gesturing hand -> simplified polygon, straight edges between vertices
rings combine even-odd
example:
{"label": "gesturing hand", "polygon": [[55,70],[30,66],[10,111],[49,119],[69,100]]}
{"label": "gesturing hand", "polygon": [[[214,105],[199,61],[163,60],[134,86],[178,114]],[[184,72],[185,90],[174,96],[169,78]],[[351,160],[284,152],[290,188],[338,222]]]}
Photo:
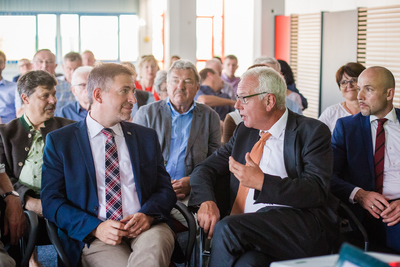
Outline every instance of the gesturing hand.
{"label": "gesturing hand", "polygon": [[264,174],[258,165],[250,158],[250,153],[246,153],[245,157],[246,165],[244,165],[236,161],[233,157],[229,157],[229,168],[230,170],[240,182],[242,186],[255,189],[261,191],[263,185],[264,179]]}

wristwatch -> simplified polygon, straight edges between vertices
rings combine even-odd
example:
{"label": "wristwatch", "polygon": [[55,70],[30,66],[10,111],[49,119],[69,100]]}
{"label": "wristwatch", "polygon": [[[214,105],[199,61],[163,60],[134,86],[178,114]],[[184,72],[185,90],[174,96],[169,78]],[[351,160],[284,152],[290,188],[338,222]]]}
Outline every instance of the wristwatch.
{"label": "wristwatch", "polygon": [[18,197],[19,197],[19,194],[15,191],[8,191],[10,192],[6,192],[3,196],[3,199],[6,199],[7,196],[12,195]]}

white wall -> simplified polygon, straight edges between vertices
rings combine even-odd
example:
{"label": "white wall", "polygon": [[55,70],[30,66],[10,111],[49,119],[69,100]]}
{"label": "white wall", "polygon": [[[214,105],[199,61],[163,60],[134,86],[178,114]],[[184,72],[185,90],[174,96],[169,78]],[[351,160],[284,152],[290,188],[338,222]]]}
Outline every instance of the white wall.
{"label": "white wall", "polygon": [[315,13],[323,11],[333,12],[336,11],[343,11],[356,9],[359,7],[376,7],[394,5],[400,5],[400,0],[345,0],[337,0],[333,1],[323,0],[285,0],[285,15],[298,14],[302,14]]}

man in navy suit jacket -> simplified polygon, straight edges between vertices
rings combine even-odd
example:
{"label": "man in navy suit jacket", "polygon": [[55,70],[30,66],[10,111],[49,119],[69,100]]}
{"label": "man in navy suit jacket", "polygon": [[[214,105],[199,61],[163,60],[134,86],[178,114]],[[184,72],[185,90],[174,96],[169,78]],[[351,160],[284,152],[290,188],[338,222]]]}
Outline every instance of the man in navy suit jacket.
{"label": "man in navy suit jacket", "polygon": [[[400,251],[400,197],[400,110],[393,107],[393,99],[395,92],[395,81],[391,72],[384,67],[370,67],[362,72],[358,79],[358,98],[360,105],[361,113],[351,116],[339,119],[332,136],[332,144],[334,155],[334,169],[331,184],[332,192],[349,206],[366,227],[370,229],[369,234],[380,242],[386,242],[389,247]],[[383,125],[385,140],[383,183],[382,193],[378,193],[375,189],[375,170],[374,155],[378,122],[382,118],[388,119]]]}
{"label": "man in navy suit jacket", "polygon": [[[134,94],[135,87],[131,71],[123,66],[116,64],[105,64],[92,70],[88,78],[87,88],[91,110],[86,119],[48,135],[43,160],[43,173],[41,197],[44,217],[53,222],[60,228],[59,235],[64,249],[72,266],[138,266],[168,266],[174,246],[174,233],[165,222],[176,200],[169,176],[165,169],[156,132],[148,128],[125,122],[130,116],[135,99]],[[105,127],[112,130],[118,153],[121,195],[117,199],[121,199],[123,217],[120,221],[109,219],[105,177],[105,145],[107,138],[102,132]]]}

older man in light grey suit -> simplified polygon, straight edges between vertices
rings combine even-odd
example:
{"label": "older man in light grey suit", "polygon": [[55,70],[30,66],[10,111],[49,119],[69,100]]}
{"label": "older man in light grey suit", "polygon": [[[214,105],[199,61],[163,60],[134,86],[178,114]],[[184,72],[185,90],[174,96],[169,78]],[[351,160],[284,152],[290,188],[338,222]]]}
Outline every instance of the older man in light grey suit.
{"label": "older man in light grey suit", "polygon": [[171,177],[171,181],[174,189],[179,200],[185,203],[190,192],[190,175],[196,165],[200,163],[220,147],[221,135],[219,117],[217,113],[209,107],[203,104],[195,102],[194,98],[200,86],[199,77],[196,67],[189,61],[179,60],[174,62],[167,74],[167,88],[168,98],[164,100],[156,102],[140,107],[134,118],[133,122],[145,126],[152,128],[157,132],[165,162],[166,168]]}

